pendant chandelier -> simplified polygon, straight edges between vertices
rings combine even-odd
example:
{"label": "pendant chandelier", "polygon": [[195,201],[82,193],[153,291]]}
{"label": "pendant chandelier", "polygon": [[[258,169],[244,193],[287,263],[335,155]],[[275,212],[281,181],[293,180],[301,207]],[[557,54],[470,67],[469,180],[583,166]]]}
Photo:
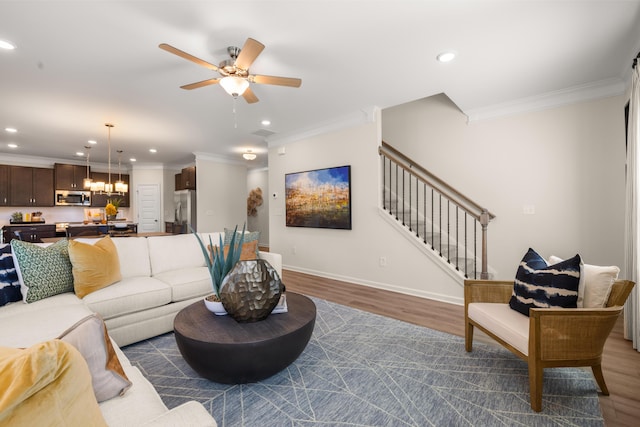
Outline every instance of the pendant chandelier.
{"label": "pendant chandelier", "polygon": [[115,126],[110,123],[104,123],[108,130],[108,182],[102,181],[93,181],[89,176],[89,158],[87,153],[87,177],[84,181],[84,188],[88,189],[93,193],[97,194],[116,195],[123,195],[128,192],[128,185],[122,181],[120,171],[121,161],[120,156],[123,150],[118,150],[119,157],[118,161],[119,177],[118,181],[115,182],[115,188],[111,180],[111,129]]}

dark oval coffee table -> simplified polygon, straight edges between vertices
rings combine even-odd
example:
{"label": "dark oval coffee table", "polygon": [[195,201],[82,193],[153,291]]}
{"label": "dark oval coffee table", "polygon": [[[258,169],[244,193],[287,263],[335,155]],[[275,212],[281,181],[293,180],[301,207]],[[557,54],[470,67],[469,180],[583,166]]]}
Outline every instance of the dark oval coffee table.
{"label": "dark oval coffee table", "polygon": [[217,316],[207,310],[202,300],[183,308],[177,315],[174,321],[175,338],[179,349],[186,362],[201,376],[218,383],[235,384],[254,382],[267,378],[282,370],[290,364],[302,353],[310,338],[315,324],[316,312],[315,304],[305,296],[290,292],[286,292],[288,313],[271,314],[264,320],[252,323],[239,323],[229,316]]}

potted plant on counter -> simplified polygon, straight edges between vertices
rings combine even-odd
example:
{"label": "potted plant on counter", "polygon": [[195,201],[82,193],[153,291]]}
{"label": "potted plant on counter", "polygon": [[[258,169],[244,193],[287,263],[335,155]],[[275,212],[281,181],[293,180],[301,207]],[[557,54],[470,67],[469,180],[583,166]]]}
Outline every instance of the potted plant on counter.
{"label": "potted plant on counter", "polygon": [[206,296],[204,302],[208,309],[217,315],[223,315],[227,314],[222,304],[220,297],[220,289],[224,279],[233,268],[240,258],[244,237],[246,224],[245,224],[238,242],[236,242],[237,232],[237,226],[235,227],[233,236],[230,241],[228,252],[225,257],[224,246],[222,236],[219,236],[219,245],[214,246],[212,242],[211,236],[209,236],[209,251],[198,234],[191,228],[192,233],[195,235],[201,248],[212,283],[213,294]]}
{"label": "potted plant on counter", "polygon": [[118,198],[114,198],[112,199],[107,199],[107,203],[105,207],[105,213],[107,217],[107,220],[111,221],[115,220],[118,213],[119,207],[122,200]]}

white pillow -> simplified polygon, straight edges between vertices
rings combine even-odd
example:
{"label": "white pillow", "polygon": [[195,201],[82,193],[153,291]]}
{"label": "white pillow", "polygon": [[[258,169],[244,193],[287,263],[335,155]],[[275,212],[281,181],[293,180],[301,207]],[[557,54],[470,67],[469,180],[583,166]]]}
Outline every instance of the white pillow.
{"label": "white pillow", "polygon": [[[585,264],[581,264],[581,271],[578,292],[577,308],[600,308],[605,307],[609,297],[613,283],[617,279],[620,269],[616,266],[600,266]],[[563,260],[553,255],[549,259],[549,264],[555,264]]]}

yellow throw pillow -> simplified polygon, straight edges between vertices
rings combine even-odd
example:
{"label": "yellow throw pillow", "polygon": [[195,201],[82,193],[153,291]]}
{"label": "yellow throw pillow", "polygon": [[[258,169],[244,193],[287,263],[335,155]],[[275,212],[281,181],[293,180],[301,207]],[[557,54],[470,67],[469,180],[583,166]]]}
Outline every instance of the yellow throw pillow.
{"label": "yellow throw pillow", "polygon": [[0,347],[0,421],[0,425],[23,426],[58,425],[73,426],[107,426],[92,390],[91,379],[88,367],[81,354],[70,344],[57,340],[52,340],[23,349]]}
{"label": "yellow throw pillow", "polygon": [[[243,243],[239,260],[241,261],[250,260],[254,260],[258,259],[257,255],[258,251],[258,241],[254,240],[249,242]],[[224,256],[226,261],[229,250],[229,245],[224,245]],[[213,251],[210,245],[206,245],[209,251],[210,260],[213,261]],[[219,246],[215,246],[216,250]]]}
{"label": "yellow throw pillow", "polygon": [[[252,260],[257,260],[257,247],[258,241],[254,240],[249,242],[243,243],[240,257],[239,261]],[[224,245],[224,250],[225,260],[229,250],[229,245]]]}
{"label": "yellow throw pillow", "polygon": [[99,290],[121,280],[122,279],[118,254],[115,245],[109,236],[106,236],[93,245],[72,240],[69,241],[69,256],[72,266],[72,270],[74,281],[74,290],[79,299],[93,292]]}

